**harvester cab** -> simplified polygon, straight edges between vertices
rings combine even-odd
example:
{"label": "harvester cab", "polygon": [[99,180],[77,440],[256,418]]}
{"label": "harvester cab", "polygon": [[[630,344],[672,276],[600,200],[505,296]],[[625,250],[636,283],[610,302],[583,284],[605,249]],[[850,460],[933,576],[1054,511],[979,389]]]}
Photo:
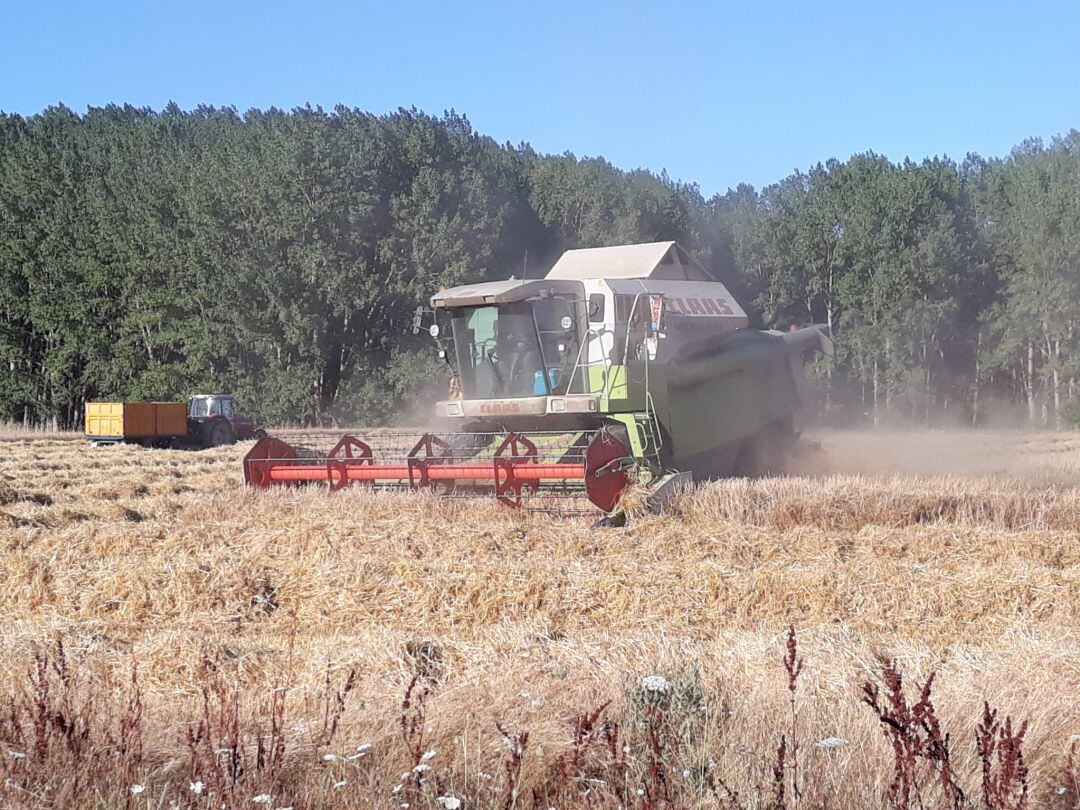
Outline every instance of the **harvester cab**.
{"label": "harvester cab", "polygon": [[786,333],[747,330],[748,317],[726,288],[674,242],[566,251],[543,279],[505,280],[441,290],[430,300],[437,319],[430,330],[454,371],[454,394],[434,406],[441,430],[401,442],[395,451],[388,436],[369,441],[346,436],[328,455],[270,440],[255,447],[246,460],[246,478],[253,486],[324,479],[335,489],[357,482],[379,485],[428,486],[455,493],[492,491],[507,504],[552,508],[555,498],[586,498],[602,512],[614,511],[631,481],[641,483],[655,506],[687,479],[768,470],[797,435],[799,413],[805,404],[804,349],[832,350],[822,326]]}

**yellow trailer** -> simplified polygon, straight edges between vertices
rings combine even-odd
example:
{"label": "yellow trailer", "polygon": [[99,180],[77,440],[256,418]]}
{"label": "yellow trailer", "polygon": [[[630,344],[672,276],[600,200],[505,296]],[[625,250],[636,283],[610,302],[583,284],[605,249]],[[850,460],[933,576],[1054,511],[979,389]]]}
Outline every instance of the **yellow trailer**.
{"label": "yellow trailer", "polygon": [[172,402],[87,402],[85,413],[85,436],[93,442],[130,442],[147,443],[166,442],[172,438],[180,439],[187,437],[187,404]]}

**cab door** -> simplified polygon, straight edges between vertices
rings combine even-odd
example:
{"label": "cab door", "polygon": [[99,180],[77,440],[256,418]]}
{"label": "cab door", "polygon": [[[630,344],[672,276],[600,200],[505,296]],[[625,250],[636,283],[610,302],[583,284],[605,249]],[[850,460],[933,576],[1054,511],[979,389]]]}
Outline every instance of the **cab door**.
{"label": "cab door", "polygon": [[604,393],[611,366],[615,362],[616,348],[615,319],[615,303],[613,293],[602,280],[584,280],[587,318],[587,327],[582,355],[582,367],[579,372],[584,382],[584,392],[597,394]]}

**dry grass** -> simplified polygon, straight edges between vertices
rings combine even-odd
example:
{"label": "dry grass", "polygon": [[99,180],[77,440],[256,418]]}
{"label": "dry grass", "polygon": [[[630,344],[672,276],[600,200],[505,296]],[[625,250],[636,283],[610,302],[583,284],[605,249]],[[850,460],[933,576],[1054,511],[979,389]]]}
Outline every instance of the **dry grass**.
{"label": "dry grass", "polygon": [[[583,520],[554,521],[483,503],[349,490],[330,496],[317,489],[254,493],[243,489],[238,447],[193,453],[120,447],[93,449],[60,437],[0,439],[0,649],[11,664],[0,677],[2,693],[27,700],[34,653],[62,636],[77,695],[93,695],[98,727],[131,726],[131,666],[137,662],[141,759],[99,784],[96,800],[107,806],[144,802],[207,804],[188,789],[193,761],[209,774],[209,761],[184,739],[214,700],[209,736],[228,737],[219,703],[231,706],[250,755],[278,724],[282,765],[246,768],[229,800],[246,807],[258,793],[274,795],[273,806],[365,805],[435,807],[438,794],[465,797],[469,807],[504,806],[513,780],[517,807],[585,804],[663,806],[655,770],[661,765],[673,806],[723,806],[737,792],[740,807],[769,805],[778,734],[791,734],[783,631],[793,622],[805,662],[798,693],[798,782],[785,793],[788,805],[866,806],[884,803],[893,771],[892,751],[875,715],[859,702],[862,681],[878,678],[887,655],[918,683],[935,669],[934,704],[952,740],[952,765],[967,794],[978,798],[981,775],[975,735],[985,701],[1028,726],[1023,745],[1032,807],[1077,801],[1066,764],[1071,735],[1080,734],[1080,439],[1074,435],[1022,434],[908,435],[828,434],[804,463],[814,476],[714,483],[683,496],[673,516],[641,518],[626,530],[596,530]],[[64,803],[64,768],[53,769],[46,784],[26,779],[29,759],[0,719],[0,771],[15,782],[0,792],[0,805],[50,806]],[[665,706],[663,752],[657,755],[638,679],[651,673],[668,677],[679,700]],[[589,740],[618,725],[625,761],[575,740],[575,723],[610,699]],[[402,697],[418,671],[426,696],[419,739],[401,734]],[[322,728],[355,669],[333,737]],[[432,765],[423,786],[417,775],[392,792],[414,764]],[[373,747],[356,760],[322,758],[350,756],[362,742]],[[416,745],[439,753],[417,764]],[[630,792],[622,796],[611,784],[619,773]],[[834,748],[814,744],[832,736],[846,741]],[[57,675],[50,698],[64,693]]]}

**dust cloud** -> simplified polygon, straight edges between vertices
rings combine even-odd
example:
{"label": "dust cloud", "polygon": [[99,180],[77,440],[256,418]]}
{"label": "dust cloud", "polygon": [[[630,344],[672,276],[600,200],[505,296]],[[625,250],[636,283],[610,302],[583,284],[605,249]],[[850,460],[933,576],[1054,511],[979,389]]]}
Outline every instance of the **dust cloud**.
{"label": "dust cloud", "polygon": [[789,464],[789,473],[809,475],[863,475],[877,477],[899,475],[954,475],[1020,477],[1075,484],[1080,482],[1080,433],[1068,432],[937,430],[838,430],[818,429],[804,432],[799,449]]}

